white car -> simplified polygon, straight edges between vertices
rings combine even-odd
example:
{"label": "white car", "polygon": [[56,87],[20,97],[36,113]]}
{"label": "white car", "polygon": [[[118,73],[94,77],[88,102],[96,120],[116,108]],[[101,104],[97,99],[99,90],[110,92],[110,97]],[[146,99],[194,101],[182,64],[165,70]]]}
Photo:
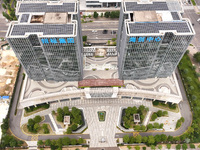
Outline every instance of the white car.
{"label": "white car", "polygon": [[200,18],[196,20],[199,22],[200,20]]}

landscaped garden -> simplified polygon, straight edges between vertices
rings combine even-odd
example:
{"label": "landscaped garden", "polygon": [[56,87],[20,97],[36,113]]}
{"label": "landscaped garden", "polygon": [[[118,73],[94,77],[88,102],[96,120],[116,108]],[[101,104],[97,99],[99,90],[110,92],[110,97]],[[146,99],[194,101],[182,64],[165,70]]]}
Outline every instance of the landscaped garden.
{"label": "landscaped garden", "polygon": [[25,117],[29,116],[33,114],[41,111],[49,108],[51,106],[48,104],[40,104],[35,107],[35,106],[26,107],[24,108],[25,112],[24,113],[24,117]]}
{"label": "landscaped garden", "polygon": [[170,111],[175,112],[177,112],[178,114],[179,110],[178,106],[179,105],[170,103],[166,103],[163,101],[162,101],[157,100],[153,101],[153,106],[156,107]]}
{"label": "landscaped garden", "polygon": [[[146,115],[149,110],[150,109],[142,105],[140,106],[138,107],[140,108],[134,107],[136,106],[132,107],[129,107],[123,110],[122,113],[122,121],[121,125],[127,129],[132,128],[134,128],[137,124],[137,123],[134,122],[134,120],[133,115],[135,114],[139,114],[140,116],[140,122],[139,124],[143,124],[142,123]],[[141,130],[145,130],[147,129],[142,126],[140,126],[141,128]]]}
{"label": "landscaped garden", "polygon": [[58,112],[52,111],[52,114],[56,116],[56,120],[59,122],[62,122],[63,124],[64,116],[70,116],[70,123],[69,125],[66,133],[69,134],[70,134],[74,131],[75,131],[79,128],[84,125],[84,123],[83,112],[79,109],[75,107],[72,107],[71,112],[67,106],[66,106],[62,108],[58,108],[57,111]]}
{"label": "landscaped garden", "polygon": [[[49,124],[41,123],[44,119],[43,115],[42,117],[38,115],[37,117],[36,115],[33,119],[29,119],[27,124],[25,124],[22,126],[22,130],[27,133],[30,134],[49,134],[51,129],[51,128]],[[51,134],[53,133],[51,130]]]}
{"label": "landscaped garden", "polygon": [[99,111],[97,112],[98,114],[99,121],[105,121],[106,113],[105,111]]}

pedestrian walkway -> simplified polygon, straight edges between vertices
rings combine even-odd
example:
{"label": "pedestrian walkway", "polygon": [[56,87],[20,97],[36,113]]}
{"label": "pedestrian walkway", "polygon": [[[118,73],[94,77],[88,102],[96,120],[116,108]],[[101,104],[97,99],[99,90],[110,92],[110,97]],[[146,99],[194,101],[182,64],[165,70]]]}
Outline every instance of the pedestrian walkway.
{"label": "pedestrian walkway", "polygon": [[52,112],[54,109],[56,112],[57,108],[58,108],[66,106],[71,107],[78,107],[82,108],[92,106],[104,105],[121,106],[125,106],[123,107],[130,106],[137,106],[144,105],[146,107],[153,107],[152,103],[151,101],[130,99],[117,99],[109,98],[111,99],[101,98],[96,98],[92,99],[83,99],[67,101],[58,103],[54,103],[50,105],[50,108],[36,113],[27,117],[23,117],[23,114],[21,120],[21,125],[22,125],[28,122],[28,119],[33,118],[38,115],[43,116],[53,113]]}

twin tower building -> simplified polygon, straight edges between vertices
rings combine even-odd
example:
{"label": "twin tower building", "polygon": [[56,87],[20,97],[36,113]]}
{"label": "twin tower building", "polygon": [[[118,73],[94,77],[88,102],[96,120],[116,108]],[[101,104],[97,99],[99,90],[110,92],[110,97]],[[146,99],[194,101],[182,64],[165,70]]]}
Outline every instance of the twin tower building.
{"label": "twin tower building", "polygon": [[[9,43],[13,49],[21,64],[30,78],[37,81],[45,80],[64,81],[78,81],[83,79],[83,48],[80,15],[78,2],[54,1],[18,1],[16,9],[16,15],[18,15],[18,21],[11,22],[6,37]],[[185,52],[195,33],[190,21],[186,18],[182,18],[181,14],[183,11],[181,6],[178,1],[158,1],[140,2],[132,0],[122,1],[121,6],[118,31],[117,36],[118,68],[118,72],[120,80],[135,80],[151,78],[166,78],[172,74]]]}

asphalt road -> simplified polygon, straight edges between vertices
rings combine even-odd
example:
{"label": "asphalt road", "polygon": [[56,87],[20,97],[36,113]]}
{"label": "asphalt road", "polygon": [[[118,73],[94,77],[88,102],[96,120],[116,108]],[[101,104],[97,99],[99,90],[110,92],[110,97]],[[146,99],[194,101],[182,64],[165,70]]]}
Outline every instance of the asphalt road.
{"label": "asphalt road", "polygon": [[103,29],[110,30],[118,30],[118,21],[93,21],[95,22],[83,23],[81,24],[82,28],[82,30],[87,29],[100,29],[105,30]]}
{"label": "asphalt road", "polygon": [[[9,119],[10,129],[15,136],[23,140],[27,141],[31,141],[32,136],[29,136],[25,134],[21,131],[20,124],[21,117],[22,113],[22,109],[18,110],[16,115],[14,114],[17,106],[17,102],[19,97],[20,89],[22,83],[23,77],[23,70],[22,68],[19,74],[19,78],[17,83],[16,84],[16,90],[14,96],[13,102],[11,108]],[[54,139],[58,139],[64,137],[74,138],[76,139],[81,138],[88,139],[90,138],[89,134],[76,134],[72,135],[61,135],[43,136],[38,136],[38,140]]]}
{"label": "asphalt road", "polygon": [[[103,34],[103,30],[88,30],[86,31],[82,31],[82,34],[83,36],[86,35],[88,40],[93,40],[104,39],[108,40],[114,38],[116,38],[117,32],[117,30],[107,30],[107,34]],[[115,31],[115,33],[114,35],[112,31]]]}
{"label": "asphalt road", "polygon": [[200,35],[200,22],[196,22],[198,21],[196,20],[200,18],[200,15],[196,14],[195,10],[193,9],[186,9],[188,10],[184,10],[184,12],[183,17],[188,18],[189,18],[192,24],[194,24],[194,26],[193,26],[196,33],[196,34],[193,39],[192,42],[198,49],[199,51],[200,49],[200,41],[199,43]]}
{"label": "asphalt road", "polygon": [[[182,117],[184,117],[185,121],[179,129],[173,132],[141,132],[140,135],[143,136],[155,135],[160,134],[164,134],[168,136],[169,135],[174,136],[178,136],[184,133],[188,128],[191,125],[192,121],[192,114],[190,108],[185,92],[182,81],[177,69],[176,68],[175,72],[178,78],[178,82],[181,92],[183,99],[183,101],[179,103],[179,106]],[[123,136],[128,134],[128,135],[132,136],[134,134],[132,133],[120,133],[115,135],[115,138],[122,138]]]}

